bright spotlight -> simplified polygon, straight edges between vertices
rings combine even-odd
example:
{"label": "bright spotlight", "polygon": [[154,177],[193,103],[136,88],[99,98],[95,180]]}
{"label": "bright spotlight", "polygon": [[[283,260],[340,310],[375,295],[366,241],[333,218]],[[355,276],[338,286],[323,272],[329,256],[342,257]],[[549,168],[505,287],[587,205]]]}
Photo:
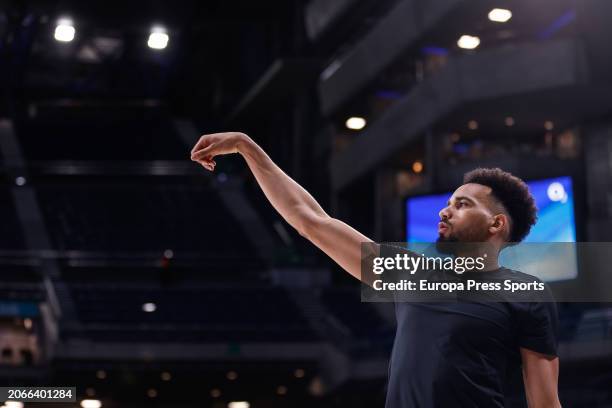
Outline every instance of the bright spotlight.
{"label": "bright spotlight", "polygon": [[495,8],[490,11],[488,15],[489,20],[496,22],[504,23],[511,19],[512,15],[512,11],[505,9]]}
{"label": "bright spotlight", "polygon": [[60,19],[57,24],[54,34],[54,38],[58,41],[63,42],[69,42],[73,40],[75,36],[75,29],[73,23],[70,19]]}
{"label": "bright spotlight", "polygon": [[161,27],[153,27],[149,36],[147,44],[150,48],[155,49],[162,49],[166,48],[169,40],[169,37],[165,29]]}
{"label": "bright spotlight", "polygon": [[462,35],[458,41],[457,40],[457,44],[460,48],[467,49],[474,49],[478,47],[480,43],[480,41],[479,37],[475,36],[466,35]]}
{"label": "bright spotlight", "polygon": [[359,130],[363,129],[366,125],[366,121],[364,118],[360,117],[350,117],[350,118],[346,120],[345,124],[348,129],[355,130]]}
{"label": "bright spotlight", "polygon": [[150,303],[144,303],[142,306],[142,310],[145,312],[153,312],[156,310],[156,306],[155,303]]}
{"label": "bright spotlight", "polygon": [[250,406],[249,402],[245,401],[233,401],[228,403],[228,408],[249,408]]}
{"label": "bright spotlight", "polygon": [[3,405],[7,408],[23,408],[24,406],[23,402],[15,401],[5,401],[5,405]]}
{"label": "bright spotlight", "polygon": [[15,180],[15,184],[18,186],[21,186],[25,185],[27,181],[25,177],[21,176],[17,176]]}
{"label": "bright spotlight", "polygon": [[83,399],[80,404],[82,408],[101,408],[102,406],[102,404],[100,400],[92,399]]}
{"label": "bright spotlight", "polygon": [[423,170],[423,164],[421,161],[417,160],[412,165],[412,169],[414,173],[421,173]]}

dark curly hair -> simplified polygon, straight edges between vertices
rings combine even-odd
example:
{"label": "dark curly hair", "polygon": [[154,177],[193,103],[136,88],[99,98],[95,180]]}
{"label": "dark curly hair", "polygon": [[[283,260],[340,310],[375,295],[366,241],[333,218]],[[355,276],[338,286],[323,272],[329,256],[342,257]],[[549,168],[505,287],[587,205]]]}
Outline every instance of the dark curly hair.
{"label": "dark curly hair", "polygon": [[537,208],[533,197],[530,192],[528,187],[524,181],[513,175],[498,168],[477,168],[465,174],[463,184],[472,183],[480,184],[491,188],[492,194],[503,206],[510,217],[510,221],[511,229],[509,242],[519,242],[523,240],[537,220]]}

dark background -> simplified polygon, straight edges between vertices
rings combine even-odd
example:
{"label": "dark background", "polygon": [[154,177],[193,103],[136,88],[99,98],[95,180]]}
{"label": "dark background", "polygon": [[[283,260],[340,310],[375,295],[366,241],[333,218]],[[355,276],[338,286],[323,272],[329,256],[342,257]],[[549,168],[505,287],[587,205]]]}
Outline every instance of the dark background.
{"label": "dark background", "polygon": [[[327,211],[378,241],[404,240],[403,201],[410,196],[455,189],[464,172],[478,166],[499,166],[525,179],[572,175],[576,194],[576,218],[579,241],[610,241],[612,237],[612,95],[611,1],[605,0],[489,0],[131,1],[0,1],[0,385],[76,385],[79,399],[99,399],[104,407],[227,407],[230,401],[248,401],[251,407],[383,407],[388,357],[394,334],[394,317],[389,305],[360,303],[359,285],[276,215],[239,157],[220,157],[214,174],[189,161],[189,150],[201,134],[230,130],[246,131],[292,177],[308,189]],[[607,304],[561,304],[560,395],[564,407],[612,407],[612,310]],[[75,40],[64,44],[53,39],[56,22],[64,15],[74,20]],[[163,24],[169,36],[168,47],[160,51],[146,47],[152,24]],[[524,407],[519,376],[509,383],[508,406]],[[514,15],[506,24],[489,21],[486,14],[494,7],[507,7]],[[474,51],[458,48],[457,39],[464,34],[478,35],[482,43]],[[348,130],[344,122],[353,115],[368,120],[363,130]],[[144,312],[145,303],[154,303],[155,312]]]}

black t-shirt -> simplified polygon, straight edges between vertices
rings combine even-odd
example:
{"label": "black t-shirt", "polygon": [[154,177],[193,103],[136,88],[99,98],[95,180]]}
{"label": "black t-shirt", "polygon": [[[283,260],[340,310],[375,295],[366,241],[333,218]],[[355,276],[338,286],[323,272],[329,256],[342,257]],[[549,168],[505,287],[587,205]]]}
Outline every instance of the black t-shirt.
{"label": "black t-shirt", "polygon": [[[493,407],[504,407],[506,380],[519,370],[521,362],[520,348],[525,348],[548,355],[557,355],[557,334],[558,318],[555,302],[480,302],[471,300],[435,303],[429,302],[395,302],[397,329],[389,369],[389,379],[386,402],[386,408]],[[504,268],[493,271],[476,273],[487,274],[487,279],[515,279],[530,276]]]}

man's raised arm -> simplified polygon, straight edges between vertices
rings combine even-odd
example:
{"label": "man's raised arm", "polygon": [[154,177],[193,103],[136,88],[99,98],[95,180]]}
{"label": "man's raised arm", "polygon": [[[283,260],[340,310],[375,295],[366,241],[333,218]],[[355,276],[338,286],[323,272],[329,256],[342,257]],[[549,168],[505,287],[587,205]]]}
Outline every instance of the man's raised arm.
{"label": "man's raised arm", "polygon": [[[215,164],[214,157],[220,155],[238,153],[243,156],[268,200],[283,218],[304,237],[310,241],[330,257],[345,270],[358,279],[361,279],[361,243],[373,241],[343,222],[329,216],[308,192],[279,168],[261,148],[247,135],[237,132],[229,132],[203,135],[191,151],[191,159],[199,163],[210,171],[214,171]],[[378,256],[378,254],[369,254],[369,256]],[[372,245],[373,250],[378,246]]]}

